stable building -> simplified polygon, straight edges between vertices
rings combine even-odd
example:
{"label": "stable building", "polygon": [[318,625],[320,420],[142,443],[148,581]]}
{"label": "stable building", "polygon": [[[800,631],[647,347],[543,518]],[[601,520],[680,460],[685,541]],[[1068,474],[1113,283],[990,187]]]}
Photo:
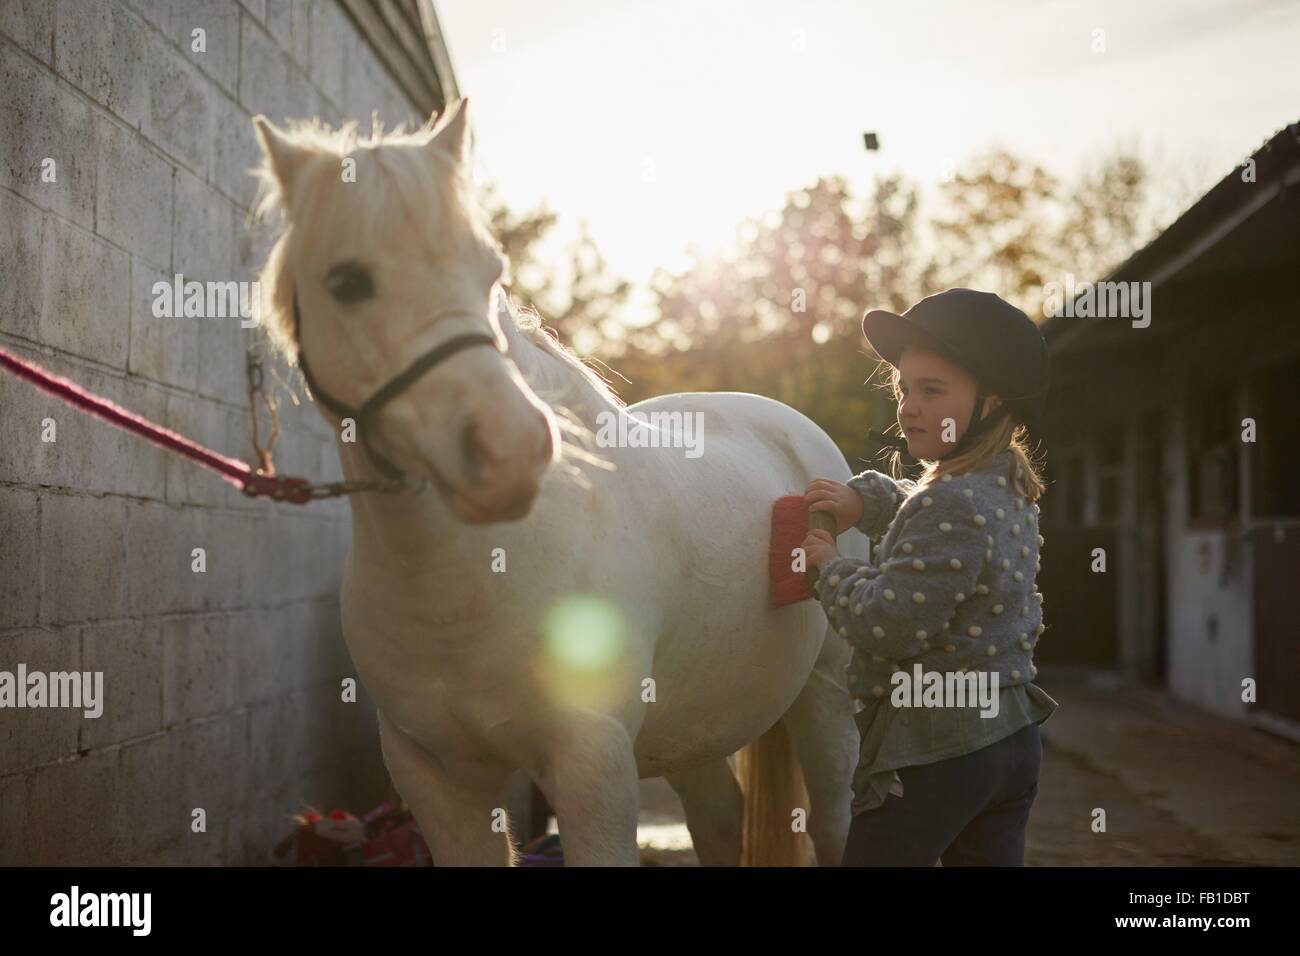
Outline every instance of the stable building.
{"label": "stable building", "polygon": [[[1300,129],[1300,122],[1283,128],[1154,239],[1103,279],[1106,293],[1073,291],[1073,309],[1059,311],[1042,326],[1052,359],[1052,387],[1040,434],[1048,460],[1049,489],[1041,501],[1045,543],[1041,579],[1048,629],[1039,651],[1043,663],[1118,670],[1161,682],[1178,698],[1218,714],[1248,720],[1300,739],[1300,631],[1293,604],[1300,587]],[[1122,304],[1119,291],[1142,296],[1140,317],[1130,296],[1127,315],[1098,317],[1098,304]],[[1256,703],[1242,702],[1244,679],[1256,682]],[[1093,570],[1104,551],[1105,571]]]}

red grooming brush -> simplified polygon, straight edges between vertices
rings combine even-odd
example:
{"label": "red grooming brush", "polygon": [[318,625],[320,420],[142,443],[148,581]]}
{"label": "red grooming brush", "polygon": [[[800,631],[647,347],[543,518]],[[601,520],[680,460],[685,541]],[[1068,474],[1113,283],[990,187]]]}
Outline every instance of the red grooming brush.
{"label": "red grooming brush", "polygon": [[829,511],[809,512],[802,494],[777,498],[772,511],[772,526],[769,553],[770,600],[772,608],[778,608],[816,596],[811,586],[817,577],[817,568],[807,563],[807,571],[801,574],[792,570],[793,550],[801,546],[810,527],[823,529],[836,536],[835,519]]}

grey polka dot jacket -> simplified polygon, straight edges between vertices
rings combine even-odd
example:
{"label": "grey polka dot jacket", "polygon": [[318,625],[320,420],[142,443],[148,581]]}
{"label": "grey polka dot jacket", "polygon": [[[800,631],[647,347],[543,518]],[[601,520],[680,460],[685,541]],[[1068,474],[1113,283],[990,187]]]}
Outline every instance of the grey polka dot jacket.
{"label": "grey polka dot jacket", "polygon": [[1006,449],[979,470],[944,478],[925,488],[869,470],[847,482],[863,497],[863,513],[857,527],[871,539],[882,536],[871,563],[852,557],[838,557],[819,569],[818,595],[832,625],[855,649],[848,669],[849,693],[869,703],[889,695],[894,670],[911,673],[915,663],[939,672],[997,671],[1001,689],[1029,682],[1037,672],[1032,660],[1034,647],[1043,631],[1041,595],[1034,582],[1039,565],[1038,505],[1017,494],[1011,481],[1015,457]]}

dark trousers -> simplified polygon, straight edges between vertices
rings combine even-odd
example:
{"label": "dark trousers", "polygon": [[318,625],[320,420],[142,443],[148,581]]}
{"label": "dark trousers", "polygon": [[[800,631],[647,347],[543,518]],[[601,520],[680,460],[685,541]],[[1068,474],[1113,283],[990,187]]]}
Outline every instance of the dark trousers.
{"label": "dark trousers", "polygon": [[881,806],[853,816],[842,865],[933,866],[938,859],[946,866],[1023,866],[1025,833],[1031,806],[1037,794],[1042,748],[1038,725],[1034,724],[975,752],[930,764],[898,769],[904,796],[888,795]]}

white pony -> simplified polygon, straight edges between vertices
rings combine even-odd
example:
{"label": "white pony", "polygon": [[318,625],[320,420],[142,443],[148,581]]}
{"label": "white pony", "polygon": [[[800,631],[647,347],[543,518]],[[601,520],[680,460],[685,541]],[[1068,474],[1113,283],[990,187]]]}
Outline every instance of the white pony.
{"label": "white pony", "polygon": [[[849,652],[814,601],[770,610],[767,562],[772,502],[822,476],[847,481],[851,470],[831,439],[809,419],[779,402],[739,392],[665,395],[627,408],[603,381],[527,314],[514,313],[497,287],[505,263],[467,186],[467,100],[417,132],[358,135],[310,123],[281,131],[259,116],[253,121],[265,157],[263,210],[279,209],[286,222],[260,278],[272,302],[267,327],[290,358],[307,358],[319,390],[355,409],[425,352],[461,332],[488,332],[498,348],[467,348],[418,376],[374,417],[367,437],[376,452],[409,476],[434,479],[436,493],[354,495],[352,541],[340,595],[345,639],[359,676],[377,703],[384,760],[441,865],[513,864],[503,809],[510,776],[520,769],[537,782],[556,812],[568,865],[637,865],[638,778],[664,775],[680,796],[700,864],[807,863],[804,825],[821,864],[838,865],[847,835],[858,734],[842,673]],[[701,453],[670,447],[594,447],[601,424],[632,413],[699,413]],[[379,477],[364,442],[339,438],[338,451],[348,480]],[[852,529],[840,538],[841,553],[867,557],[867,538]],[[727,758],[752,743],[742,761],[743,790]]]}

